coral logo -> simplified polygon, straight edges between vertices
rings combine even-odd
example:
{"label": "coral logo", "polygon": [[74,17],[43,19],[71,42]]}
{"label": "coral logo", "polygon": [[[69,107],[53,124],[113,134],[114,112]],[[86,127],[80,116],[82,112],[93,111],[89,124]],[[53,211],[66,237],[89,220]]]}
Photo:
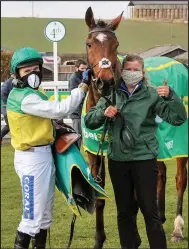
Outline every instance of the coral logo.
{"label": "coral logo", "polygon": [[23,215],[25,219],[29,219],[33,220],[34,218],[34,176],[24,175],[22,179],[22,183],[23,201]]}

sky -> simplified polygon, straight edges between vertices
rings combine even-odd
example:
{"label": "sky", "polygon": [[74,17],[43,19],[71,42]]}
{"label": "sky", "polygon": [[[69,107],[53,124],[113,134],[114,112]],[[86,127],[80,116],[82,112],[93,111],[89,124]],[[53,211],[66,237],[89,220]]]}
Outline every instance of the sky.
{"label": "sky", "polygon": [[92,7],[93,12],[96,19],[102,18],[103,19],[111,19],[116,17],[121,14],[122,11],[124,11],[123,15],[126,19],[129,14],[129,11],[127,11],[127,6],[130,1],[36,1],[1,1],[1,17],[32,17],[32,2],[33,4],[33,16],[42,18],[46,17],[51,18],[79,18],[84,19],[85,13],[88,7]]}

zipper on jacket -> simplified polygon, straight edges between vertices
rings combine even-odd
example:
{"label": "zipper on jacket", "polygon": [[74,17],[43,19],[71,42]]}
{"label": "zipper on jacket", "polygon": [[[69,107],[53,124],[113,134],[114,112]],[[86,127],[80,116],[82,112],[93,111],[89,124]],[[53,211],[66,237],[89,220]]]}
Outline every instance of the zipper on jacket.
{"label": "zipper on jacket", "polygon": [[152,152],[155,157],[157,157],[157,156],[154,152],[150,147],[147,142],[144,138],[142,138],[146,145],[148,149]]}

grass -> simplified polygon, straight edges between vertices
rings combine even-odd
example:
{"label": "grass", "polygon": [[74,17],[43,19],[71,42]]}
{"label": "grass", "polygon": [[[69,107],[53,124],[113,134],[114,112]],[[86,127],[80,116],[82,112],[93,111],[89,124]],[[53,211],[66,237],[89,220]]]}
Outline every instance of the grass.
{"label": "grass", "polygon": [[[21,189],[19,179],[15,172],[13,162],[14,153],[13,148],[9,145],[3,145],[1,148],[2,152],[1,161],[1,234],[1,248],[12,248],[14,242],[16,230],[21,218]],[[164,226],[168,242],[168,248],[188,248],[188,223],[187,225],[188,217],[188,189],[185,193],[184,198],[183,217],[185,221],[184,229],[183,233],[185,238],[183,242],[176,244],[170,242],[170,236],[173,230],[173,226],[176,208],[177,196],[175,184],[176,164],[175,160],[167,161],[167,177],[168,175],[166,193],[166,214],[167,220]],[[68,207],[62,195],[57,190],[56,192],[55,199],[53,224],[51,228],[51,248],[66,248],[69,239],[70,225],[72,217],[72,212]],[[107,239],[104,245],[104,248],[120,248],[117,230],[116,214],[116,210],[112,188],[109,177],[108,170],[106,173],[106,189],[112,201],[107,201],[105,209],[105,228]],[[83,215],[82,219],[77,219],[76,223],[74,236],[71,248],[92,248],[94,244],[95,222],[95,215],[91,216],[82,211]],[[142,240],[142,244],[140,248],[149,248],[143,218],[140,212],[138,218],[138,224],[139,230]]]}
{"label": "grass", "polygon": [[[188,24],[180,23],[155,22],[155,21],[146,22],[127,20],[122,20],[116,32],[118,40],[120,44],[119,49],[120,52],[138,52],[152,47],[156,45],[173,44],[178,44],[187,49],[188,47]],[[54,20],[53,18],[1,18],[1,45],[13,50],[26,46],[31,46],[42,52],[51,52],[53,48],[52,43],[45,38],[44,29],[48,22]],[[87,36],[88,28],[83,19],[61,19],[59,18],[55,20],[60,21],[65,25],[66,31],[66,35],[63,40],[58,43],[58,52],[62,54],[69,53],[85,53],[85,41]],[[171,34],[171,26],[172,28],[172,37]]]}

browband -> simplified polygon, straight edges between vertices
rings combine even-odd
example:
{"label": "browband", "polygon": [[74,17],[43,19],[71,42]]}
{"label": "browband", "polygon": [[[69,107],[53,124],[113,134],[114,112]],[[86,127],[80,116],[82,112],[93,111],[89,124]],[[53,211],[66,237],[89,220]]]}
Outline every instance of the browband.
{"label": "browband", "polygon": [[92,30],[88,33],[88,35],[95,32],[109,32],[115,34],[115,32],[109,29],[105,28],[96,28]]}

